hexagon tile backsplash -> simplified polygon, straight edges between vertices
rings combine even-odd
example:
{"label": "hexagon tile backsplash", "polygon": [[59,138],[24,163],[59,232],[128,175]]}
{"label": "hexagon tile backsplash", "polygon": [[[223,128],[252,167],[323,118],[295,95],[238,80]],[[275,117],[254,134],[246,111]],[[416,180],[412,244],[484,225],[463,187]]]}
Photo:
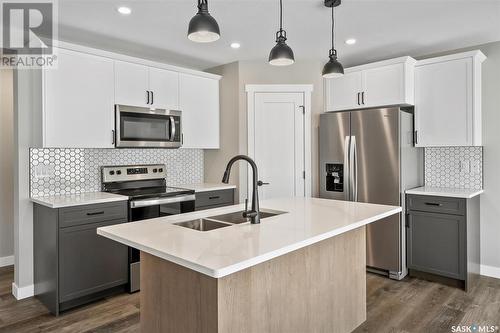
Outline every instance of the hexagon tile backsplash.
{"label": "hexagon tile backsplash", "polygon": [[483,147],[433,147],[431,148],[425,148],[425,185],[431,187],[470,189],[483,189]]}
{"label": "hexagon tile backsplash", "polygon": [[30,186],[31,196],[42,196],[70,194],[98,191],[101,189],[101,182],[100,167],[107,165],[160,164],[166,164],[167,176],[166,180],[168,185],[196,183],[203,182],[204,167],[203,150],[197,149],[178,149],[174,150],[162,149],[87,149],[31,148],[30,153]]}

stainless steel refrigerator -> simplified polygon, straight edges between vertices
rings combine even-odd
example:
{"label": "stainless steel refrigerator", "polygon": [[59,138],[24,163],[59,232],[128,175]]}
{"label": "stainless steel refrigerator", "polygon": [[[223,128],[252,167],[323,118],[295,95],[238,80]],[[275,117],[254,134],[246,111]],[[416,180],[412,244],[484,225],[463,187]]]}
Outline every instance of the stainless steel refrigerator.
{"label": "stainless steel refrigerator", "polygon": [[[333,199],[402,206],[404,213],[405,197],[404,191],[423,184],[423,150],[413,146],[413,109],[393,107],[391,108],[371,109],[321,114],[319,131],[320,139],[320,197]],[[385,274],[394,279],[401,279],[407,275],[405,214],[398,214],[376,222],[367,226],[367,265],[369,270]]]}

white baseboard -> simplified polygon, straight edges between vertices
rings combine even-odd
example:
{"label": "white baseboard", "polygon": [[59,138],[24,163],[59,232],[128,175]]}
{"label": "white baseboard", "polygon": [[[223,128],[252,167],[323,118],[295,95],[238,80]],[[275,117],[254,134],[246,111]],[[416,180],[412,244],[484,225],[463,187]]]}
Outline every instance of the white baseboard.
{"label": "white baseboard", "polygon": [[31,285],[24,287],[19,288],[15,283],[12,283],[12,293],[17,300],[19,300],[33,296],[34,296],[34,285]]}
{"label": "white baseboard", "polygon": [[14,264],[14,256],[8,256],[4,257],[0,257],[0,267],[10,266]]}
{"label": "white baseboard", "polygon": [[482,275],[500,279],[500,267],[497,267],[485,265],[481,265],[480,268],[480,274]]}

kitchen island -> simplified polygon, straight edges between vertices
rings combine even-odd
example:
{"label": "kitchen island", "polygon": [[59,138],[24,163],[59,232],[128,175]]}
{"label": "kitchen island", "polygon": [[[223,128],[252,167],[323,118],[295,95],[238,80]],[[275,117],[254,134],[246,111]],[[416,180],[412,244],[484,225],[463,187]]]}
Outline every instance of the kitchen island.
{"label": "kitchen island", "polygon": [[260,225],[245,223],[224,226],[208,231],[200,231],[182,226],[183,222],[191,227],[200,227],[204,217],[212,221],[203,220],[207,225],[216,226],[215,221],[235,222],[234,216],[244,209],[243,205],[238,205],[100,228],[98,234],[141,250],[141,332],[350,332],[366,320],[366,250],[365,225],[400,212],[400,207],[310,198],[265,199],[261,204],[263,214]]}

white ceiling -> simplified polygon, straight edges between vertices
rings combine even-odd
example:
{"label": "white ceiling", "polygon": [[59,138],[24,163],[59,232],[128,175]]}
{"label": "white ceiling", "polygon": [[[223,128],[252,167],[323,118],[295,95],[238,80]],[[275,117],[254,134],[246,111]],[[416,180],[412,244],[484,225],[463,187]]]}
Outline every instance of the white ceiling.
{"label": "white ceiling", "polygon": [[[59,39],[148,58],[196,68],[205,68],[238,60],[261,60],[265,62],[273,45],[278,21],[278,0],[209,0],[209,11],[217,20],[221,29],[221,40],[210,44],[199,44],[189,41],[186,36],[188,22],[196,12],[196,0],[59,0]],[[344,0],[336,15],[337,47],[341,62],[347,66],[404,55],[418,56],[500,40],[500,0],[470,0],[466,1],[448,0]],[[330,12],[323,4],[322,0],[284,0],[284,27],[287,32],[289,45],[293,48],[296,60],[307,59],[327,59],[330,41]],[[129,6],[133,13],[127,17],[117,13],[116,8],[121,5]],[[357,38],[357,44],[350,46],[344,45],[344,40],[351,37]],[[241,42],[241,49],[235,50],[228,46],[234,41]]]}

